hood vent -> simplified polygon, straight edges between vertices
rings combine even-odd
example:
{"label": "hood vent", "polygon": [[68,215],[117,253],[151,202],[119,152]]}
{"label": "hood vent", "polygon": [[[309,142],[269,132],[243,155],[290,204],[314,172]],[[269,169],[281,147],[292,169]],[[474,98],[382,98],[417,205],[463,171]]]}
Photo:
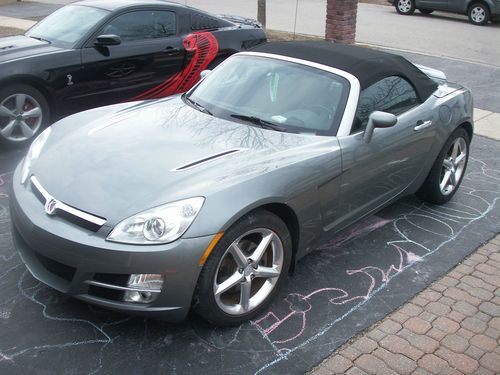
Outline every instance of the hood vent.
{"label": "hood vent", "polygon": [[15,47],[14,45],[8,45],[6,46],[0,47],[0,50],[4,50],[11,49]]}
{"label": "hood vent", "polygon": [[245,150],[243,149],[237,148],[239,149],[233,149],[222,152],[205,157],[201,159],[196,160],[187,164],[185,164],[174,169],[171,171],[184,171],[195,167],[208,162],[218,159],[231,154],[239,152]]}

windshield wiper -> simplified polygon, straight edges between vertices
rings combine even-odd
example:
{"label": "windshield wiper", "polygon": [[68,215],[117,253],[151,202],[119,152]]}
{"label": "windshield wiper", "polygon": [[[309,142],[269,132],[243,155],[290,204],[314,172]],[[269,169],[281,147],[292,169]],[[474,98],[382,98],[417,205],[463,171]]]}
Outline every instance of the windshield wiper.
{"label": "windshield wiper", "polygon": [[212,116],[212,113],[207,109],[197,102],[192,99],[186,95],[185,94],[184,98],[187,102],[191,104],[193,107],[201,112],[205,113]]}
{"label": "windshield wiper", "polygon": [[286,132],[287,130],[286,128],[271,122],[262,119],[254,116],[248,116],[244,115],[232,114],[231,117],[258,125],[261,127],[265,129],[269,129],[281,132]]}
{"label": "windshield wiper", "polygon": [[47,42],[49,44],[51,44],[51,41],[43,38],[42,37],[32,36],[34,35],[29,35],[29,37],[37,40]]}

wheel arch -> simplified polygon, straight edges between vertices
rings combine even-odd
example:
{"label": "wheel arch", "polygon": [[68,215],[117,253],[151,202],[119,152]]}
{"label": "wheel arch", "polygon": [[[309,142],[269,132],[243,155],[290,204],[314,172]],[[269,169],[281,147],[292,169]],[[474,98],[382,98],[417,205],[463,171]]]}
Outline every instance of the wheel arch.
{"label": "wheel arch", "polygon": [[466,1],[466,6],[465,11],[466,15],[468,15],[470,8],[476,4],[480,4],[485,5],[490,13],[491,15],[491,4],[487,3],[489,2],[485,0],[471,0],[467,2]]}
{"label": "wheel arch", "polygon": [[457,126],[457,129],[461,127],[465,129],[467,132],[469,136],[469,140],[472,140],[473,136],[473,127],[471,123],[467,121],[466,121]]}

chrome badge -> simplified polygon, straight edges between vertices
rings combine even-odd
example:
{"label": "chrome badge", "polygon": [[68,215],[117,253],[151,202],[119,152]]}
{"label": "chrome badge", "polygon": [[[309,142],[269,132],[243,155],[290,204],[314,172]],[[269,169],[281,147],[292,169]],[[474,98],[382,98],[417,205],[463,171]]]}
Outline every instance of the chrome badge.
{"label": "chrome badge", "polygon": [[44,208],[45,208],[45,212],[49,215],[54,215],[57,207],[57,202],[56,200],[52,198],[53,199],[48,200],[45,205]]}

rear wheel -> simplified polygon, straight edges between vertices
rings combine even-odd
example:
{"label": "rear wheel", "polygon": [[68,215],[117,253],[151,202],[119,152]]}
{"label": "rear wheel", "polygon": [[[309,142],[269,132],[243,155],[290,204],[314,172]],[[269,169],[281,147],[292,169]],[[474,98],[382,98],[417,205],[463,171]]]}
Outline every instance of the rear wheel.
{"label": "rear wheel", "polygon": [[481,26],[487,24],[490,18],[490,14],[488,6],[482,3],[475,3],[470,6],[468,12],[468,17],[470,22],[475,25],[479,25]]}
{"label": "rear wheel", "polygon": [[261,312],[271,301],[285,280],[290,266],[292,249],[291,238],[287,227],[280,218],[264,210],[258,210],[249,214],[238,221],[226,232],[209,257],[200,275],[194,298],[194,309],[201,317],[216,325],[227,326],[240,324],[252,318]]}
{"label": "rear wheel", "polygon": [[398,13],[404,15],[410,15],[414,13],[415,9],[415,1],[413,0],[396,0],[395,7]]}
{"label": "rear wheel", "polygon": [[423,14],[430,14],[435,10],[429,9],[419,9],[419,11]]}
{"label": "rear wheel", "polygon": [[39,91],[29,85],[20,84],[8,86],[0,90],[0,143],[12,146],[24,146],[31,142],[36,135],[49,123],[49,107],[47,101]]}
{"label": "rear wheel", "polygon": [[423,199],[436,204],[441,204],[445,203],[451,199],[458,189],[465,173],[468,161],[470,139],[466,130],[460,127],[454,131],[443,147],[434,164],[426,180],[417,194]]}

